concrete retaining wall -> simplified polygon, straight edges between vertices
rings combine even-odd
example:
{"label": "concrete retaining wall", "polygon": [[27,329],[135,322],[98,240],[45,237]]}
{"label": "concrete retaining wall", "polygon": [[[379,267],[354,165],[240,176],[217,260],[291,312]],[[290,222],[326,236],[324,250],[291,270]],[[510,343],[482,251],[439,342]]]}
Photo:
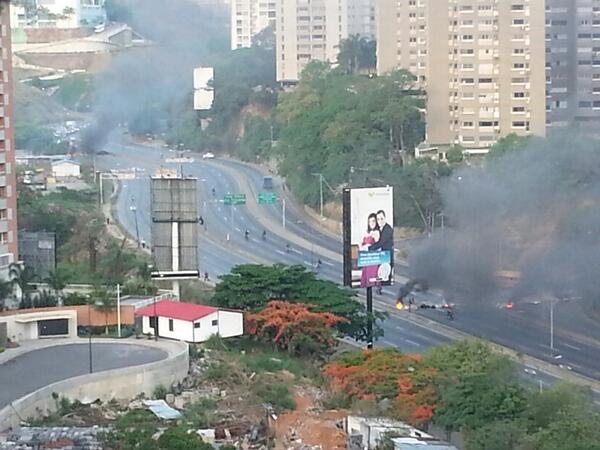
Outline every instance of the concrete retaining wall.
{"label": "concrete retaining wall", "polygon": [[147,364],[83,375],[56,382],[31,393],[0,410],[0,432],[12,428],[18,427],[21,421],[33,417],[38,417],[56,410],[56,402],[53,398],[53,393],[72,400],[76,399],[82,402],[89,402],[99,399],[103,401],[114,399],[127,399],[132,398],[142,393],[150,394],[159,384],[167,387],[174,383],[179,382],[187,375],[189,367],[188,345],[182,342],[164,341],[153,343],[134,340],[130,344],[157,346],[169,354],[167,359]]}

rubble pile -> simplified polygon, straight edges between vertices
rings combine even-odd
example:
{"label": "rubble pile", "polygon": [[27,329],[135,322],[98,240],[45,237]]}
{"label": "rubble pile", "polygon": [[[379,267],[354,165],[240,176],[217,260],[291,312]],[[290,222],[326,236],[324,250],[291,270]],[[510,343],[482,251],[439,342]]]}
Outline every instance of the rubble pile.
{"label": "rubble pile", "polygon": [[12,432],[7,435],[0,438],[0,450],[36,450],[40,448],[58,450],[101,450],[102,448],[98,438],[99,434],[106,432],[106,428],[94,426],[92,427],[24,427]]}

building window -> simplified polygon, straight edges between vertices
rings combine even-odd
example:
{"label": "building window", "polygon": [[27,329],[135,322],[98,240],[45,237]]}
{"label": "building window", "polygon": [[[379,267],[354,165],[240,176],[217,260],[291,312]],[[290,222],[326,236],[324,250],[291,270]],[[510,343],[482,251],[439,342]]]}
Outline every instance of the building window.
{"label": "building window", "polygon": [[212,326],[217,326],[218,324],[218,320],[216,319],[214,320],[212,320]]}
{"label": "building window", "polygon": [[156,328],[156,324],[157,318],[158,317],[152,316],[150,317],[149,318],[149,324],[150,328],[154,329]]}
{"label": "building window", "polygon": [[0,244],[7,244],[8,242],[8,233],[6,232],[0,232]]}
{"label": "building window", "polygon": [[174,331],[174,328],[173,319],[169,319],[169,331]]}
{"label": "building window", "polygon": [[0,198],[6,198],[6,187],[4,186],[0,186]]}
{"label": "building window", "polygon": [[7,213],[7,209],[3,208],[5,209],[0,209],[0,220],[6,220],[8,216]]}
{"label": "building window", "polygon": [[194,328],[200,328],[200,322],[195,322],[194,324]]}

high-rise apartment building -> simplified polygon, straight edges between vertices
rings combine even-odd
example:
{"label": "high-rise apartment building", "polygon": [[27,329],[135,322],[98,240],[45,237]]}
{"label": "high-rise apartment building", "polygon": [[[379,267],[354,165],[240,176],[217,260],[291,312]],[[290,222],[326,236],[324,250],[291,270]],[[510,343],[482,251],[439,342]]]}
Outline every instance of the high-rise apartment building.
{"label": "high-rise apartment building", "polygon": [[105,0],[35,0],[26,6],[12,5],[12,27],[56,28],[67,28],[92,27],[106,23],[107,19],[105,4]]}
{"label": "high-rise apartment building", "polygon": [[413,73],[427,93],[427,143],[432,146],[445,146],[459,144],[472,153],[483,153],[501,137],[511,133],[545,135],[545,49],[544,32],[545,15],[544,0],[378,0],[377,11],[378,72],[383,73],[398,68],[404,68]]}
{"label": "high-rise apartment building", "polygon": [[347,0],[348,28],[348,36],[359,35],[359,36],[371,39],[375,39],[376,35],[375,4],[375,0]]}
{"label": "high-rise apartment building", "polygon": [[276,10],[276,4],[275,0],[231,0],[231,49],[250,47],[252,44],[252,38],[266,28],[270,26],[275,30]]}
{"label": "high-rise apartment building", "polygon": [[336,62],[340,41],[348,37],[348,13],[346,0],[277,0],[276,51],[277,80],[284,83],[294,83],[298,81],[301,71],[312,60],[328,61],[332,63]]}
{"label": "high-rise apartment building", "polygon": [[569,126],[576,126],[581,129],[599,134],[598,129],[600,122],[600,0],[546,0],[546,70],[547,92],[547,118],[548,130],[559,129]]}
{"label": "high-rise apartment building", "polygon": [[6,277],[9,264],[17,261],[18,255],[17,224],[17,214],[16,210],[17,202],[15,153],[14,142],[13,96],[12,73],[11,39],[9,1],[3,0],[0,3],[0,135],[0,276]]}

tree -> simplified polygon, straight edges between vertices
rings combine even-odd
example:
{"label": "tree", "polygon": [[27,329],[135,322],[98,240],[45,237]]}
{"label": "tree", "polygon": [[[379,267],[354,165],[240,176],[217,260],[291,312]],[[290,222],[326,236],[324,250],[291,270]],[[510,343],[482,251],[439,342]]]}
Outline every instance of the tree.
{"label": "tree", "polygon": [[531,135],[527,136],[520,136],[515,133],[511,133],[499,139],[490,149],[490,150],[486,156],[486,160],[493,160],[507,154],[524,149],[531,144],[533,138]]}
{"label": "tree", "polygon": [[525,390],[518,383],[512,362],[506,357],[494,353],[487,344],[477,341],[462,341],[450,346],[433,347],[425,356],[426,362],[439,371],[435,381],[440,393],[440,406],[435,412],[434,422],[445,427],[448,431],[465,429],[474,430],[492,422],[505,420],[512,421],[525,411],[527,398]]}
{"label": "tree", "polygon": [[347,74],[357,74],[363,69],[375,69],[376,65],[376,42],[356,34],[348,37],[340,42],[337,60],[339,67]]}
{"label": "tree", "polygon": [[106,0],[105,6],[107,15],[107,19],[111,22],[131,23],[132,15],[130,8],[117,0]]}
{"label": "tree", "polygon": [[373,400],[394,399],[394,415],[415,425],[423,425],[431,419],[437,406],[437,399],[438,395],[432,380],[436,373],[436,370],[426,366],[423,362],[421,355],[402,354],[395,349],[378,349],[344,354],[335,361],[325,366],[323,373],[329,377],[332,389],[341,393],[352,399]]}
{"label": "tree", "polygon": [[487,424],[476,430],[468,432],[465,439],[466,448],[469,450],[514,450],[520,448],[526,435],[524,423],[519,419],[512,421],[504,420],[494,422]]}
{"label": "tree", "polygon": [[271,51],[275,49],[276,42],[275,37],[275,32],[272,26],[268,26],[252,37],[252,46]]}
{"label": "tree", "polygon": [[105,317],[105,334],[108,335],[109,333],[109,326],[108,315],[116,309],[116,299],[105,289],[97,287],[94,290],[91,295],[91,299],[95,308],[103,313]]}
{"label": "tree", "polygon": [[[256,265],[240,265],[233,267],[230,273],[220,276],[220,281],[217,285],[211,302],[217,306],[240,309],[248,311],[256,311],[264,307],[271,300],[282,300],[295,303],[303,302],[315,305],[314,312],[328,312],[347,319],[347,322],[340,322],[337,326],[341,332],[358,340],[365,341],[367,337],[367,315],[363,306],[354,298],[354,294],[351,290],[339,287],[333,282],[317,279],[314,273],[307,271],[305,267],[298,265],[288,266],[277,264],[272,266]],[[383,334],[379,322],[383,320],[385,315],[376,311],[373,316],[375,337]]]}
{"label": "tree", "polygon": [[452,145],[448,151],[446,155],[446,158],[449,164],[457,164],[461,163],[464,159],[464,149],[462,146],[458,145]]}
{"label": "tree", "polygon": [[249,334],[272,340],[279,348],[292,354],[305,355],[311,355],[319,357],[333,350],[337,344],[333,327],[337,324],[348,320],[334,314],[323,312],[312,312],[314,306],[301,303],[291,303],[283,301],[271,301],[260,312],[248,315],[246,319],[247,323],[246,328]]}
{"label": "tree", "polygon": [[57,270],[50,272],[48,276],[45,281],[54,292],[57,298],[61,298],[63,289],[66,287],[66,280],[64,274],[58,268]]}

